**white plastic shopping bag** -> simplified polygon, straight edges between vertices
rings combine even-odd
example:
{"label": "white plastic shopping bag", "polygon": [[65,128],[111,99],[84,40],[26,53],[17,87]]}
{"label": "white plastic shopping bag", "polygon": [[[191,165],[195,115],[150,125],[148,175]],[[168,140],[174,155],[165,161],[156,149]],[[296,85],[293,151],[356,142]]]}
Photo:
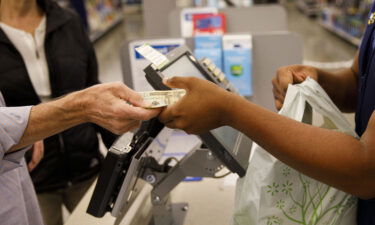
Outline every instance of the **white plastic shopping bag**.
{"label": "white plastic shopping bag", "polygon": [[[252,150],[252,154],[246,176],[238,181],[237,188],[235,213],[233,219],[233,225],[292,225],[296,224],[307,225],[355,225],[356,213],[356,198],[350,195],[304,175],[286,165],[271,155],[259,146],[254,144]],[[353,129],[318,83],[309,78],[304,82],[297,85],[290,85],[284,102],[283,109],[278,113],[302,122],[311,123],[312,119],[312,109],[322,115],[324,119],[323,127],[330,129],[335,129],[353,136],[357,137]]]}

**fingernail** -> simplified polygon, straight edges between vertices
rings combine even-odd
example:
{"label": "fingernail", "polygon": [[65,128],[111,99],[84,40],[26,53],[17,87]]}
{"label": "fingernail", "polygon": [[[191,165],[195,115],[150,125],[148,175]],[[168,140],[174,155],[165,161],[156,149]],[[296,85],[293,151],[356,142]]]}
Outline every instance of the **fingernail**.
{"label": "fingernail", "polygon": [[166,77],[163,78],[163,83],[166,84],[167,84],[170,78]]}
{"label": "fingernail", "polygon": [[143,101],[141,107],[144,108],[149,109],[147,108],[152,108],[152,102],[151,102],[144,100]]}

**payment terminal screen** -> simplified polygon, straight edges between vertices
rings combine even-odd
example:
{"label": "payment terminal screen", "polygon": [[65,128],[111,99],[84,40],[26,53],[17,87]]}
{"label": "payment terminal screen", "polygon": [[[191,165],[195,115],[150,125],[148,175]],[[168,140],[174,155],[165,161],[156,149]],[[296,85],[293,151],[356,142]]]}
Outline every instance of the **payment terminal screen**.
{"label": "payment terminal screen", "polygon": [[227,126],[225,126],[213,130],[211,131],[214,136],[222,143],[227,150],[233,151],[236,145],[238,134],[239,136],[239,132],[231,127]]}
{"label": "payment terminal screen", "polygon": [[185,55],[181,57],[176,61],[170,65],[165,69],[162,72],[163,75],[167,77],[180,76],[194,76],[200,78],[205,79],[204,77],[199,70],[188,57],[188,56]]}

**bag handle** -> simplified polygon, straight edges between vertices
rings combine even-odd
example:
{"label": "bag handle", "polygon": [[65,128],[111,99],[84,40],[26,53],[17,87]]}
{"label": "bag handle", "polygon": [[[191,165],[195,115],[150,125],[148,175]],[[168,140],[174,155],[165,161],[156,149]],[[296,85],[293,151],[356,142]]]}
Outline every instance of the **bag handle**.
{"label": "bag handle", "polygon": [[282,109],[279,112],[279,114],[292,118],[298,121],[303,122],[310,124],[312,123],[312,109],[319,113],[323,116],[325,121],[331,121],[331,125],[333,124],[341,131],[355,137],[358,137],[354,131],[350,124],[342,114],[326,93],[316,81],[308,77],[303,83],[294,85],[289,85]]}

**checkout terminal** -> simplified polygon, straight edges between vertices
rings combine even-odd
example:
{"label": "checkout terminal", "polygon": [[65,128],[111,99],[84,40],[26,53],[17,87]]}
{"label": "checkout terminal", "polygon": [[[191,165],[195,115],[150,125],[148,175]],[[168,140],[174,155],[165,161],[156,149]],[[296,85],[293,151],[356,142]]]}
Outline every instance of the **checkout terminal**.
{"label": "checkout terminal", "polygon": [[[106,212],[110,212],[114,218],[125,214],[134,200],[145,181],[152,185],[151,200],[153,207],[153,217],[150,224],[159,225],[171,225],[182,224],[184,212],[187,208],[186,204],[175,209],[170,203],[169,192],[187,176],[212,177],[225,166],[233,173],[237,173],[241,178],[246,174],[247,160],[242,163],[238,156],[242,150],[248,152],[244,155],[249,155],[251,141],[246,136],[230,127],[225,126],[212,130],[207,133],[198,136],[203,144],[194,148],[182,159],[176,165],[171,166],[171,158],[160,164],[160,159],[165,149],[165,145],[160,144],[160,140],[167,140],[171,134],[171,130],[167,128],[156,119],[143,122],[141,126],[134,134],[129,132],[120,136],[116,142],[112,145],[105,159],[93,194],[86,212],[96,217],[102,217]],[[207,58],[198,61],[186,46],[181,46],[173,50],[166,55],[161,65],[151,64],[144,69],[147,80],[155,90],[171,90],[162,83],[163,78],[176,75],[181,76],[194,76],[208,80],[231,92],[237,92],[233,86],[225,77],[224,73]]]}

